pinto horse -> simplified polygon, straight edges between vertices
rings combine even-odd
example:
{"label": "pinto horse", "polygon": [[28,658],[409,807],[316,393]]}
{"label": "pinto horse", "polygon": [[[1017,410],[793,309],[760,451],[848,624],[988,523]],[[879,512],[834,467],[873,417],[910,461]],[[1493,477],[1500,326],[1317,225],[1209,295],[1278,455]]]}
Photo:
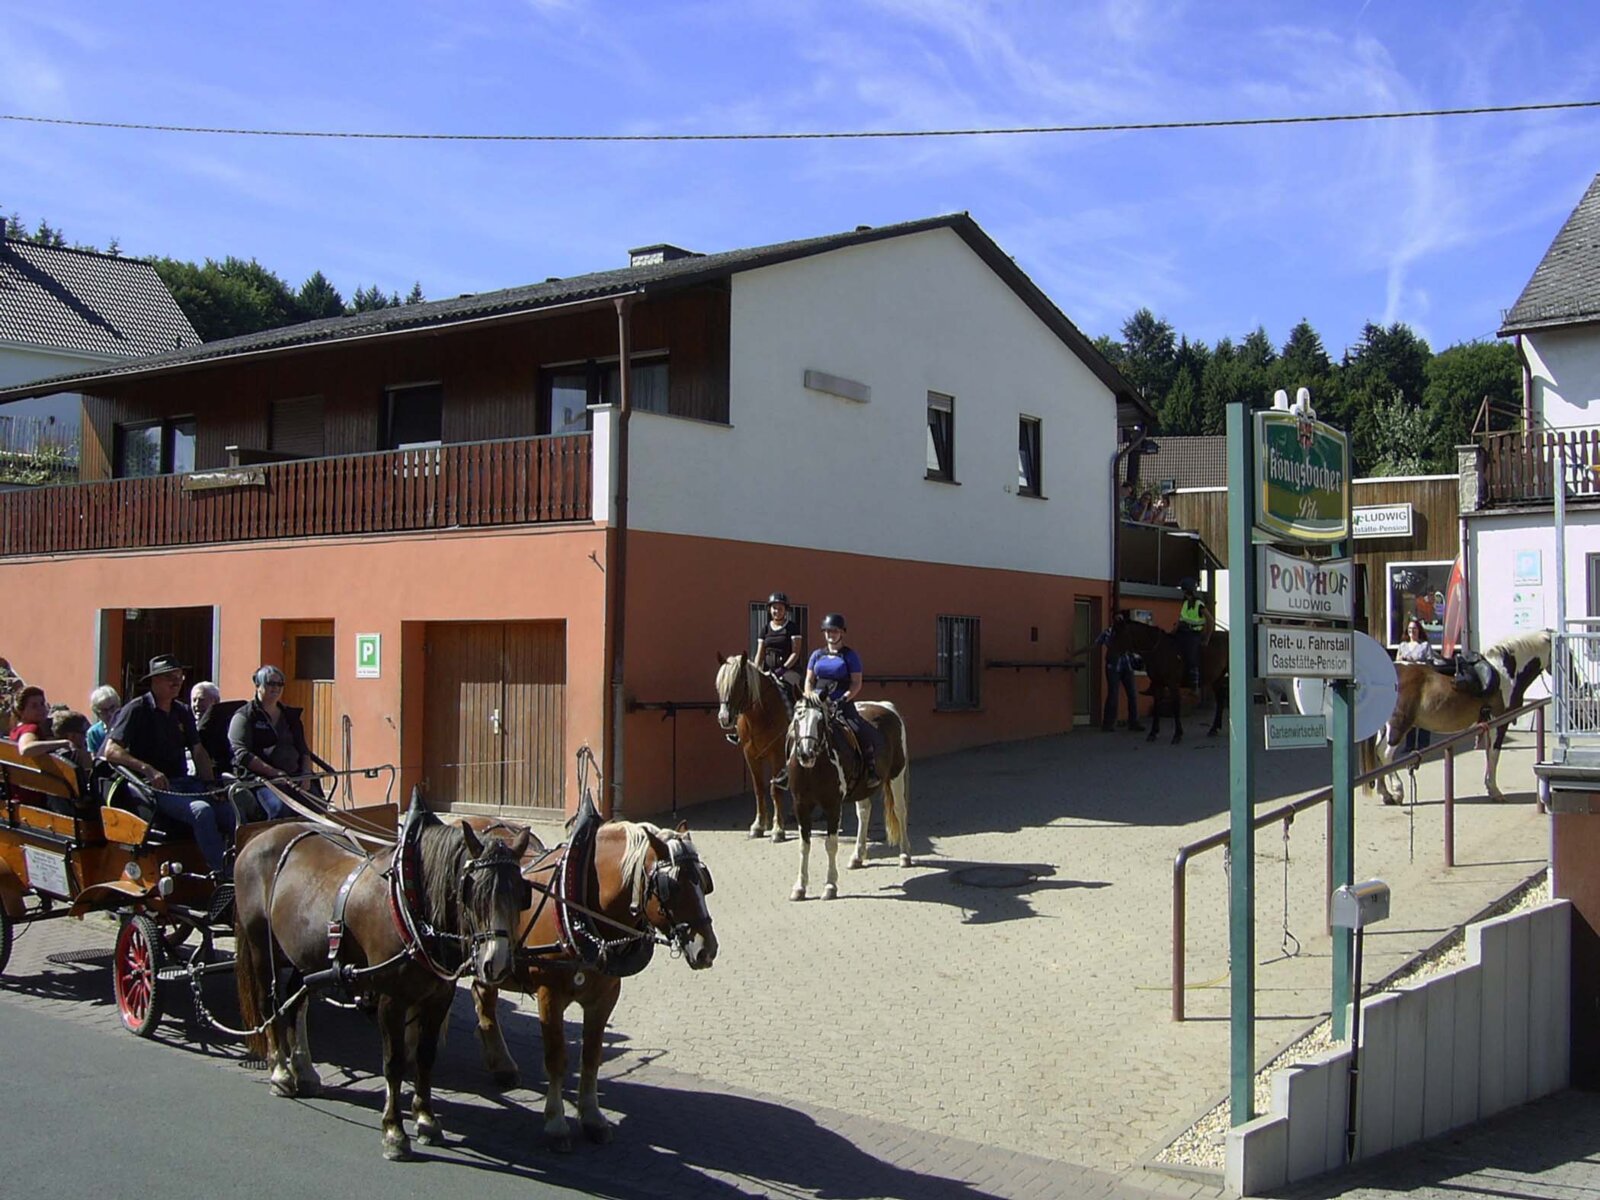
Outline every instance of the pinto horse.
{"label": "pinto horse", "polygon": [[786,840],[781,789],[774,781],[783,766],[785,755],[784,739],[790,718],[777,684],[743,653],[725,659],[720,655],[716,683],[719,701],[718,722],[723,730],[737,733],[755,791],[756,815],[748,833],[751,838],[760,838],[769,832],[774,843]]}
{"label": "pinto horse", "polygon": [[[1139,655],[1144,661],[1153,698],[1150,727],[1146,741],[1154,741],[1159,735],[1163,700],[1170,697],[1174,729],[1172,745],[1182,741],[1181,696],[1186,670],[1176,637],[1169,632],[1118,613],[1111,627],[1106,645],[1108,653],[1115,655],[1131,652]],[[1216,736],[1227,711],[1228,693],[1228,644],[1226,631],[1216,630],[1201,649],[1201,690],[1211,690],[1215,705],[1213,720],[1206,736]]]}
{"label": "pinto horse", "polygon": [[899,846],[901,867],[911,866],[908,824],[909,802],[909,761],[905,724],[894,704],[883,702],[857,702],[858,713],[881,735],[885,747],[877,756],[877,767],[882,783],[879,789],[867,790],[863,757],[836,717],[831,702],[812,693],[798,699],[788,735],[788,771],[795,804],[801,850],[799,875],[791,893],[791,900],[803,900],[807,896],[811,825],[814,810],[820,808],[825,816],[828,871],[822,898],[828,900],[837,897],[837,849],[841,813],[846,802],[855,802],[858,820],[856,847],[848,866],[859,869],[865,860],[872,798],[878,790],[883,792],[885,828],[889,841]]}
{"label": "pinto horse", "polygon": [[[1407,733],[1415,727],[1438,733],[1452,733],[1468,728],[1483,719],[1497,717],[1522,705],[1527,688],[1543,673],[1550,669],[1552,636],[1549,630],[1538,630],[1508,638],[1484,651],[1482,657],[1494,665],[1499,685],[1484,696],[1456,688],[1454,678],[1426,664],[1396,664],[1398,692],[1395,708],[1384,731],[1362,743],[1361,753],[1363,773],[1393,762],[1402,754]],[[1495,802],[1505,799],[1496,779],[1498,759],[1509,726],[1500,726],[1486,746],[1485,789]],[[1385,804],[1400,804],[1401,796],[1391,791],[1387,775],[1365,786],[1370,790],[1376,785]]]}
{"label": "pinto horse", "polygon": [[[612,1127],[599,1106],[597,1080],[605,1029],[620,995],[621,974],[585,965],[565,935],[556,884],[561,852],[531,844],[523,856],[523,870],[536,891],[531,909],[521,915],[522,942],[514,971],[497,985],[480,980],[472,985],[478,1034],[487,1067],[497,1083],[510,1088],[518,1082],[518,1068],[506,1045],[496,1011],[501,988],[537,996],[546,1073],[545,1134],[553,1149],[564,1152],[573,1148],[563,1095],[568,1065],[563,1013],[576,1001],[583,1010],[583,1029],[577,1109],[584,1134],[593,1142],[609,1141]],[[600,826],[595,841],[595,887],[588,905],[593,929],[616,949],[617,972],[633,973],[645,966],[657,941],[675,947],[694,971],[712,967],[719,947],[704,900],[714,885],[682,823],[670,833],[647,823],[617,821]],[[466,818],[486,832],[515,828],[487,818]]]}
{"label": "pinto horse", "polygon": [[[315,1096],[322,1086],[311,1060],[306,1034],[309,976],[340,983],[356,995],[376,996],[387,1093],[382,1120],[384,1157],[400,1161],[409,1157],[411,1149],[398,1105],[409,1046],[414,1046],[416,1077],[413,1111],[418,1141],[437,1145],[443,1136],[432,1108],[431,1076],[442,1026],[463,972],[493,983],[513,969],[515,919],[532,892],[518,866],[529,836],[483,843],[471,829],[441,823],[433,814],[423,814],[416,840],[416,873],[408,877],[410,922],[399,914],[387,875],[401,873],[400,853],[367,855],[339,834],[306,822],[278,822],[258,826],[236,858],[235,974],[244,1022],[265,1031],[250,1037],[252,1050],[268,1059],[272,1091],[281,1096]],[[338,912],[342,921],[337,941],[330,945],[330,926]],[[434,940],[409,936],[419,926],[436,934]],[[279,986],[290,999],[279,1008]]]}

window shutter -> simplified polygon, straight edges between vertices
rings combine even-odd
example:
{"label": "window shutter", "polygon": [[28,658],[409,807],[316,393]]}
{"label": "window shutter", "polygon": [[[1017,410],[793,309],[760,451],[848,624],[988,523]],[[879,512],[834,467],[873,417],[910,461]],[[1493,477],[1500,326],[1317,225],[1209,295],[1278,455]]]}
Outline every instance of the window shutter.
{"label": "window shutter", "polygon": [[272,401],[268,449],[272,452],[303,457],[322,457],[325,453],[324,428],[324,399],[319,396]]}

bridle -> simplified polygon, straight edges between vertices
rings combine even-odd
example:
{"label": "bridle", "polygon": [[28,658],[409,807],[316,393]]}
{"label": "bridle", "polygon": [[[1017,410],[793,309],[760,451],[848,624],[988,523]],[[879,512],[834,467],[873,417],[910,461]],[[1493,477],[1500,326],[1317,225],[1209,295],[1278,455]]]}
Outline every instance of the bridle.
{"label": "bridle", "polygon": [[[678,954],[686,953],[691,939],[695,934],[710,929],[713,921],[703,903],[703,898],[714,892],[714,880],[690,841],[680,836],[665,835],[662,839],[668,850],[667,859],[657,856],[645,880],[645,906],[652,898],[656,901],[667,929],[666,943]],[[673,921],[672,901],[682,888],[698,886],[701,901],[698,915],[688,920]],[[633,908],[635,916],[644,915],[642,908]]]}
{"label": "bridle", "polygon": [[[821,756],[822,748],[830,743],[827,733],[829,714],[823,702],[805,695],[796,702],[794,719],[789,731],[793,753],[803,767],[813,767]],[[810,727],[815,732],[800,732],[803,725]]]}

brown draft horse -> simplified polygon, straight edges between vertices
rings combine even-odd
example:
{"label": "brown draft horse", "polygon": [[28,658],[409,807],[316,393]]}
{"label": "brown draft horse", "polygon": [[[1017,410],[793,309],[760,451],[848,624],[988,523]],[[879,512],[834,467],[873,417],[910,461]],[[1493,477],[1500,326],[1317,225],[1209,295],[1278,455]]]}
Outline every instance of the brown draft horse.
{"label": "brown draft horse", "polygon": [[[1144,661],[1153,700],[1148,742],[1158,738],[1163,701],[1170,698],[1174,728],[1172,744],[1179,744],[1183,735],[1180,712],[1182,692],[1186,671],[1176,637],[1169,632],[1118,613],[1109,632],[1107,651],[1113,655],[1131,652],[1139,655]],[[1201,691],[1211,691],[1215,705],[1213,720],[1206,736],[1216,736],[1227,711],[1228,693],[1228,636],[1225,630],[1215,630],[1201,650]]]}
{"label": "brown draft horse", "polygon": [[726,658],[718,654],[719,666],[716,681],[719,702],[718,723],[726,731],[737,731],[755,792],[756,814],[748,833],[751,838],[760,838],[769,832],[774,843],[786,840],[781,789],[773,781],[783,767],[785,756],[784,740],[790,718],[776,683],[743,653]]}
{"label": "brown draft horse", "polygon": [[[572,1140],[563,1095],[567,1070],[564,1012],[576,1001],[583,1010],[583,1026],[577,1106],[583,1133],[593,1142],[609,1141],[612,1130],[598,1103],[598,1074],[605,1030],[620,995],[622,975],[583,965],[563,936],[557,898],[553,896],[561,851],[531,846],[523,856],[524,874],[534,882],[533,907],[521,914],[522,942],[513,973],[497,985],[480,980],[472,985],[478,1033],[486,1065],[498,1085],[516,1086],[519,1070],[506,1045],[496,1010],[501,987],[537,996],[546,1076],[545,1135],[554,1150],[571,1150]],[[669,832],[646,823],[617,821],[602,825],[596,833],[595,864],[596,890],[588,907],[605,918],[592,926],[619,954],[619,971],[630,974],[644,967],[656,942],[671,945],[695,971],[712,967],[719,948],[704,898],[712,891],[711,876],[700,860],[684,824]],[[488,833],[516,828],[482,818],[467,818]]]}
{"label": "brown draft horse", "polygon": [[[1425,664],[1397,664],[1398,697],[1386,730],[1361,744],[1361,764],[1363,773],[1391,763],[1401,756],[1406,735],[1415,727],[1438,733],[1463,731],[1487,716],[1492,719],[1522,705],[1527,688],[1551,666],[1551,630],[1536,630],[1501,641],[1482,653],[1499,675],[1498,687],[1483,696],[1456,688],[1454,678]],[[1500,726],[1486,745],[1485,788],[1492,801],[1505,799],[1496,781],[1498,758],[1509,726]],[[1400,804],[1401,796],[1390,791],[1388,775],[1366,785],[1369,791],[1376,785],[1385,804]]]}
{"label": "brown draft horse", "polygon": [[848,866],[859,869],[865,859],[872,798],[879,789],[883,792],[885,827],[889,841],[899,846],[901,867],[912,866],[909,841],[909,756],[904,722],[895,706],[889,702],[857,701],[857,712],[883,737],[884,747],[876,757],[882,788],[867,790],[861,754],[852,744],[834,716],[831,702],[811,693],[799,697],[789,731],[789,770],[801,846],[800,871],[790,899],[803,900],[807,896],[811,824],[814,810],[820,808],[825,816],[828,871],[822,899],[837,898],[837,849],[841,813],[846,802],[855,802],[858,821],[856,848]]}
{"label": "brown draft horse", "polygon": [[492,982],[513,969],[515,920],[532,890],[518,867],[528,839],[481,841],[472,830],[444,824],[428,813],[419,832],[413,915],[441,936],[419,957],[393,910],[385,866],[395,870],[390,850],[367,856],[342,837],[310,822],[279,822],[258,826],[236,859],[235,970],[241,1011],[247,1026],[265,1025],[265,1034],[250,1036],[252,1050],[268,1059],[272,1091],[281,1096],[315,1096],[322,1084],[312,1063],[306,1033],[307,977],[330,975],[330,924],[341,887],[349,885],[337,958],[353,994],[376,997],[387,1093],[382,1120],[384,1157],[398,1161],[410,1157],[410,1147],[398,1104],[410,1042],[414,1047],[416,1078],[413,1106],[417,1139],[438,1145],[442,1134],[431,1104],[431,1078],[440,1032],[455,993],[457,975],[469,972]]}

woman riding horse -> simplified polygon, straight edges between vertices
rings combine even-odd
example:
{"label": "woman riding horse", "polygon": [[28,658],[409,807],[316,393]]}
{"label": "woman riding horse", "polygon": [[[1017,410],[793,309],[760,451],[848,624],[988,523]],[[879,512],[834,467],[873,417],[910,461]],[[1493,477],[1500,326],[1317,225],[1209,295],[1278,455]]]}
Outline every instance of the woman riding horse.
{"label": "woman riding horse", "polygon": [[864,667],[856,651],[842,641],[847,628],[844,615],[834,612],[824,616],[821,626],[826,645],[813,652],[808,662],[804,686],[805,693],[821,693],[832,698],[838,716],[847,723],[856,737],[864,762],[867,790],[874,790],[881,785],[876,765],[877,731],[860,717],[852,703],[863,689]]}

